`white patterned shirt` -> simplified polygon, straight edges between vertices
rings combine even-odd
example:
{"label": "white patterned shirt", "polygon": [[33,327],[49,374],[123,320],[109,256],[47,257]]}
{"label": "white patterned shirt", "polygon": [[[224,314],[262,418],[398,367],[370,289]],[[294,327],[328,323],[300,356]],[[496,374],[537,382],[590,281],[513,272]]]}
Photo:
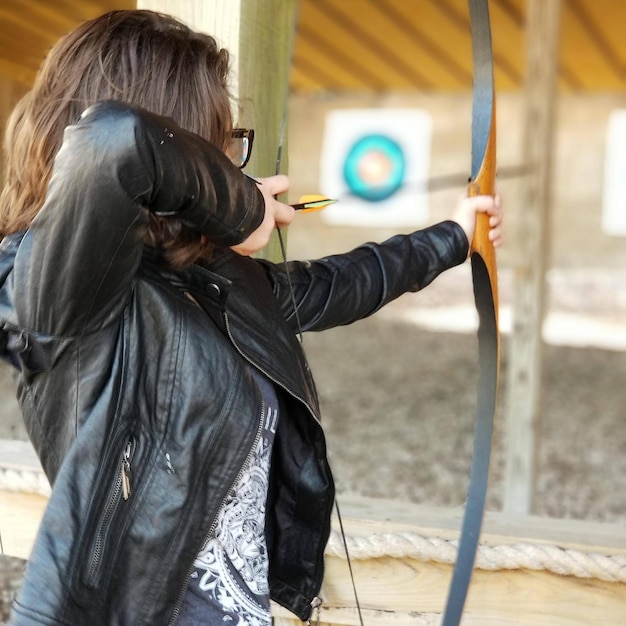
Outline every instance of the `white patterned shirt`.
{"label": "white patterned shirt", "polygon": [[260,418],[261,434],[245,469],[238,482],[233,486],[217,516],[215,532],[197,556],[177,625],[185,626],[198,625],[210,626],[221,624],[232,626],[271,626],[268,578],[268,558],[265,537],[265,512],[268,487],[271,452],[278,421],[278,404],[273,384],[255,370],[250,370],[264,397],[264,410]]}

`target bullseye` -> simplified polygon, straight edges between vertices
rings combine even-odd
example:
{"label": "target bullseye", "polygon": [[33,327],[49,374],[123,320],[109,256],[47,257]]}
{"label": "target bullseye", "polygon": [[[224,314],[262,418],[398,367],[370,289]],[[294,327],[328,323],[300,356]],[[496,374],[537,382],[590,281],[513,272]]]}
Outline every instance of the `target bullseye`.
{"label": "target bullseye", "polygon": [[351,193],[365,200],[372,202],[380,202],[392,196],[402,185],[404,180],[406,165],[404,153],[400,145],[388,136],[377,134],[362,136],[350,148],[345,159],[343,171],[344,179]]}

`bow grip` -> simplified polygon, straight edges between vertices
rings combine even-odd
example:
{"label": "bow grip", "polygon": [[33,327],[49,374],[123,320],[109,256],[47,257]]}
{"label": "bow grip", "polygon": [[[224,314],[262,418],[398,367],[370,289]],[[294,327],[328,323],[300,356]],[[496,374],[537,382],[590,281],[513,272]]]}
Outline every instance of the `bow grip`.
{"label": "bow grip", "polygon": [[[481,166],[475,178],[468,182],[468,196],[487,195],[494,195],[495,191],[496,159],[496,135],[494,126],[495,114],[495,102],[492,106],[491,126]],[[472,256],[476,254],[482,258],[489,276],[495,305],[497,311],[497,270],[495,250],[493,244],[489,239],[489,215],[480,212],[477,216],[474,234],[470,247],[470,252]]]}

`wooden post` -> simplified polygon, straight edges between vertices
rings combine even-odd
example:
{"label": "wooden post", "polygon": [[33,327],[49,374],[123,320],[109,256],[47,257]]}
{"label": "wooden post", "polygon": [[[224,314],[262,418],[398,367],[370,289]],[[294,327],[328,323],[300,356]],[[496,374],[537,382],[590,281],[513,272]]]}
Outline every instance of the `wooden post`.
{"label": "wooden post", "polygon": [[[281,134],[284,134],[281,172],[287,172],[287,155],[286,126],[288,83],[295,10],[295,0],[213,0],[209,3],[202,0],[138,0],[138,8],[155,10],[176,16],[192,28],[212,35],[231,53],[231,75],[230,88],[235,104],[233,117],[238,126],[254,128],[256,132],[253,153],[246,170],[253,178],[275,175],[277,155]],[[275,240],[270,245],[263,256],[277,260],[281,260],[280,250]]]}
{"label": "wooden post", "polygon": [[550,254],[551,169],[553,146],[555,97],[560,15],[560,0],[528,0],[527,41],[527,72],[525,92],[524,149],[524,161],[532,171],[523,181],[520,196],[520,211],[518,228],[515,234],[515,290],[509,364],[509,386],[506,418],[507,452],[504,507],[506,512],[521,514],[532,512],[533,505],[537,441],[535,437],[540,409],[542,359],[542,325],[545,317],[546,271]]}

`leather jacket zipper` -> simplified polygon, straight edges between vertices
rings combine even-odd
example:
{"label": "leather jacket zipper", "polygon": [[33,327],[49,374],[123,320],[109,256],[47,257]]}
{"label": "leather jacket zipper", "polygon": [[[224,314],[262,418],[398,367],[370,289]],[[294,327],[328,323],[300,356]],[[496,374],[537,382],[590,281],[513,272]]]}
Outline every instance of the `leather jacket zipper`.
{"label": "leather jacket zipper", "polygon": [[[322,598],[316,595],[311,602],[310,605],[312,609],[312,613],[316,611],[316,619],[315,626],[320,626],[320,619],[321,609],[323,602]],[[312,617],[306,622],[306,626],[313,626]]]}
{"label": "leather jacket zipper", "polygon": [[110,495],[96,531],[96,535],[91,553],[91,560],[86,579],[87,584],[92,584],[96,575],[98,572],[103,548],[113,515],[117,509],[120,502],[120,493],[123,501],[127,501],[131,494],[131,462],[136,446],[136,441],[133,436],[129,436],[120,459],[120,463]]}
{"label": "leather jacket zipper", "polygon": [[[227,335],[231,343],[244,360],[263,373],[266,377],[304,405],[307,409],[313,418],[321,428],[321,424],[314,411],[309,403],[272,376],[265,370],[247,356],[241,349],[235,340],[230,328],[229,318],[227,312],[222,312],[223,318]],[[173,626],[177,620],[184,597],[188,587],[188,581],[193,569],[193,564],[189,570],[184,582],[184,586],[178,599],[172,614],[172,619],[169,621],[168,626]],[[263,420],[261,420],[253,446],[248,454],[245,462],[237,476],[237,480],[247,466],[253,451],[261,434]],[[311,604],[312,609],[317,608],[322,602],[320,598],[316,596],[312,599]],[[214,531],[217,522],[214,520],[204,540],[206,542]],[[191,293],[185,292],[193,302],[203,309],[199,302],[195,299]],[[230,485],[229,492],[236,483],[236,480]],[[226,499],[225,497],[219,507],[223,506]],[[323,552],[319,559],[323,561]],[[318,586],[321,586],[321,581],[318,581]]]}
{"label": "leather jacket zipper", "polygon": [[[203,547],[214,534],[217,524],[217,516],[224,506],[234,486],[238,484],[243,475],[248,468],[261,437],[265,422],[266,408],[265,402],[262,400],[261,409],[261,415],[258,424],[254,440],[245,460],[232,483],[230,485],[216,512],[214,519],[210,527],[203,540],[203,542],[198,551]],[[183,588],[179,596],[172,613],[172,617],[168,623],[168,626],[173,626],[178,619],[182,603],[188,587],[188,582],[194,567],[192,563],[186,575]]]}
{"label": "leather jacket zipper", "polygon": [[245,361],[249,363],[264,374],[266,377],[294,398],[302,403],[307,409],[315,421],[321,426],[321,423],[314,411],[307,401],[288,388],[282,383],[269,374],[268,372],[251,359],[244,353],[236,342],[230,328],[228,314],[224,311],[223,317],[227,334],[232,344]]}
{"label": "leather jacket zipper", "polygon": [[[260,371],[270,380],[294,398],[302,403],[307,409],[317,424],[321,429],[321,423],[311,406],[302,398],[282,383],[274,378],[266,371],[247,356],[238,345],[233,336],[230,327],[229,318],[227,313],[223,311],[223,316],[226,332],[232,344],[245,361],[249,363]],[[320,607],[322,603],[322,599],[316,595],[310,603],[312,610]],[[320,571],[320,566],[324,558],[323,550],[318,557],[318,571]],[[322,580],[318,580],[317,583],[318,588],[321,588]],[[319,618],[319,610],[318,612],[318,620]]]}
{"label": "leather jacket zipper", "polygon": [[[224,321],[226,332],[231,343],[244,360],[249,363],[264,374],[267,378],[287,392],[293,397],[301,402],[307,409],[315,421],[321,426],[321,423],[312,407],[302,398],[284,385],[284,384],[277,380],[245,354],[241,349],[235,340],[230,328],[229,318],[227,312],[222,312],[222,316]],[[183,293],[201,309],[206,311],[205,307],[195,298],[191,292],[184,290]]]}
{"label": "leather jacket zipper", "polygon": [[124,501],[128,500],[131,494],[131,479],[132,475],[131,468],[131,462],[135,444],[134,439],[130,438],[126,446],[122,460],[120,471],[122,494]]}

